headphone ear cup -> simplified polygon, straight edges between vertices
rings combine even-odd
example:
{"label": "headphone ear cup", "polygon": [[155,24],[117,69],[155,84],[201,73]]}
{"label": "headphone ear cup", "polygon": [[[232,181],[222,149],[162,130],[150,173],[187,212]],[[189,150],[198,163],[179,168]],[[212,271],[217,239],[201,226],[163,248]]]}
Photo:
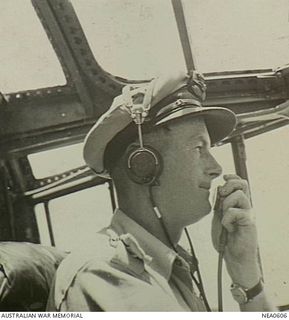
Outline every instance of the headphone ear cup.
{"label": "headphone ear cup", "polygon": [[162,169],[162,165],[161,158],[160,154],[154,149],[150,147],[144,146],[146,147],[134,149],[127,154],[127,173],[131,180],[138,184],[146,184],[150,185],[150,184],[154,183],[161,173]]}

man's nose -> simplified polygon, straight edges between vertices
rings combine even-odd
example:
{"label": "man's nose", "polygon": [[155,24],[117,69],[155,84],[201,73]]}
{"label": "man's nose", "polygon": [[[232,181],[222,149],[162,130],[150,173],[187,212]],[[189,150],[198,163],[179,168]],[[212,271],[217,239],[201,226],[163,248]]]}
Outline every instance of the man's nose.
{"label": "man's nose", "polygon": [[212,180],[216,178],[222,174],[222,168],[216,160],[214,156],[209,152],[208,153],[206,167],[206,173],[210,176]]}

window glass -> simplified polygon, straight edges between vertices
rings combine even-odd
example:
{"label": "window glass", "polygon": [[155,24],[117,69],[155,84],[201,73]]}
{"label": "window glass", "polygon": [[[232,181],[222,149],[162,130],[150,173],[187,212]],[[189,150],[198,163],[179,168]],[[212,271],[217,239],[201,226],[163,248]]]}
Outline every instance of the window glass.
{"label": "window glass", "polygon": [[56,55],[46,34],[35,12],[30,0],[11,0],[7,1],[0,1],[0,37],[1,41],[0,60],[1,67],[0,80],[0,90],[5,93],[65,84],[66,82],[62,69]]}
{"label": "window glass", "polygon": [[85,7],[82,0],[71,0],[76,11],[96,59],[104,69],[115,75],[121,76],[128,79],[148,79],[169,69],[180,69],[185,68],[183,56],[173,12],[170,1],[164,0],[114,0],[110,1],[102,0],[87,0]]}
{"label": "window glass", "polygon": [[[222,0],[217,1],[213,0],[204,1],[200,0],[185,0],[183,3],[193,51],[197,68],[202,72],[210,72],[274,68],[289,63],[289,54],[288,50],[289,42],[288,13],[289,5],[287,0],[272,1],[268,0],[246,0],[242,1]],[[170,69],[185,69],[184,60],[171,1],[161,0],[123,0],[101,1],[87,0],[84,7],[81,0],[72,0],[93,52],[97,60],[105,70],[128,79],[146,79]]]}
{"label": "window glass", "polygon": [[288,147],[289,127],[287,126],[279,129],[247,140],[247,149],[248,167],[252,192],[252,199],[257,218],[258,233],[259,237],[265,280],[278,305],[285,305],[289,303],[288,295],[289,289],[289,228],[289,211],[288,192],[289,170],[289,151]]}
{"label": "window glass", "polygon": [[49,233],[49,231],[46,216],[44,207],[43,203],[40,203],[35,206],[35,210],[36,220],[38,227],[40,239],[40,243],[44,245],[50,246],[52,245]]}
{"label": "window glass", "polygon": [[193,50],[195,56],[198,69],[203,72],[208,72],[274,68],[289,63],[289,27],[288,18],[289,2],[286,0],[270,1],[272,0],[244,0],[240,1],[226,0],[209,0],[205,1],[199,0],[184,0],[187,21],[189,26]]}
{"label": "window glass", "polygon": [[[53,232],[56,247],[65,250],[81,250],[82,246],[91,242],[95,233],[108,225],[112,216],[112,210],[110,197],[107,184],[87,189],[49,201],[49,208]],[[42,243],[46,244],[50,244],[48,231],[43,204],[36,206],[36,214]]]}
{"label": "window glass", "polygon": [[28,156],[35,178],[39,179],[58,174],[65,171],[78,167],[85,165],[84,158],[83,160],[82,153],[83,146],[81,142],[80,144],[77,144],[65,147],[54,149],[33,154],[31,154]]}

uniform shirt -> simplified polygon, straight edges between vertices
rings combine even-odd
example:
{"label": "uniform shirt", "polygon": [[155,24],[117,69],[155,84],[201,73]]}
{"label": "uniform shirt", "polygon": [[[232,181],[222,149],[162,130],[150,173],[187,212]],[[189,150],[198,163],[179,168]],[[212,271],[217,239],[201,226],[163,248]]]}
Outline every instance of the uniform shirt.
{"label": "uniform shirt", "polygon": [[82,252],[72,253],[63,261],[57,271],[55,281],[52,287],[47,307],[48,311],[56,310],[61,311],[185,311],[206,311],[203,302],[194,291],[190,271],[191,260],[185,250],[179,247],[177,253],[168,247],[126,215],[121,210],[117,210],[113,217],[110,227],[103,230],[96,236],[95,240],[82,250]]}

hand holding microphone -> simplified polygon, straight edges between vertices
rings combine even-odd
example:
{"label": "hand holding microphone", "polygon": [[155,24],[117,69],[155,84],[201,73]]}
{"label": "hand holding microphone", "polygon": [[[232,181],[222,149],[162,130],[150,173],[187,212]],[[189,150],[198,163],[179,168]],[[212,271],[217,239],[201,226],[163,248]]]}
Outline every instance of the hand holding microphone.
{"label": "hand holding microphone", "polygon": [[225,184],[222,186],[218,186],[214,208],[214,214],[212,230],[213,243],[217,251],[223,250],[227,240],[228,234],[240,231],[238,227],[254,224],[254,219],[251,212],[250,213],[251,208],[249,192],[247,181],[242,179],[238,176],[233,174],[228,175],[224,175]]}
{"label": "hand holding microphone", "polygon": [[223,251],[228,272],[234,283],[239,283],[245,286],[249,286],[258,282],[260,275],[257,259],[257,234],[255,225],[255,221],[252,210],[249,195],[249,191],[247,182],[236,175],[224,175],[225,184],[218,187],[218,192],[216,202],[214,208],[215,210],[212,225],[212,238],[215,249],[219,252]]}

